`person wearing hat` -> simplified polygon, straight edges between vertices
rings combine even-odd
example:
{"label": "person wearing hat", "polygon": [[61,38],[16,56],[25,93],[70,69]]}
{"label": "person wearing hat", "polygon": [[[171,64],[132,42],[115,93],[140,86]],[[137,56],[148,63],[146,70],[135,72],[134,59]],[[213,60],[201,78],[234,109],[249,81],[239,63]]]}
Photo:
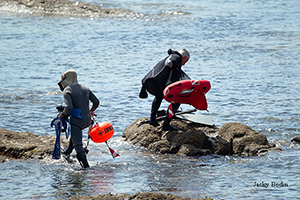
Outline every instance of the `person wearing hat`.
{"label": "person wearing hat", "polygon": [[[153,69],[142,79],[142,87],[139,96],[141,98],[147,98],[148,96],[147,91],[154,96],[151,109],[150,120],[150,124],[155,126],[159,125],[156,119],[158,110],[164,97],[163,95],[163,91],[168,85],[180,80],[184,80],[191,79],[182,71],[181,67],[189,60],[190,56],[189,52],[185,49],[181,49],[180,51],[176,51],[169,48],[168,53],[169,55],[155,65]],[[164,121],[162,128],[164,130],[175,130],[178,129],[170,124],[171,119],[167,115]],[[175,113],[181,104],[177,103],[176,104],[172,104],[172,108],[174,113]]]}
{"label": "person wearing hat", "polygon": [[[94,116],[94,112],[97,108],[99,104],[99,100],[90,90],[90,89],[81,84],[78,83],[77,78],[77,73],[73,70],[68,70],[61,75],[61,80],[58,84],[60,88],[63,93],[63,95],[65,106],[62,112],[59,113],[59,117],[64,118],[70,115],[71,135],[69,146],[63,154],[70,155],[74,148],[77,154],[77,158],[82,167],[88,168],[89,166],[83,146],[82,141],[82,130],[90,126],[92,122],[91,117]],[[79,110],[79,114],[72,116],[72,110]],[[92,107],[89,109],[89,101],[93,102],[92,103]]]}

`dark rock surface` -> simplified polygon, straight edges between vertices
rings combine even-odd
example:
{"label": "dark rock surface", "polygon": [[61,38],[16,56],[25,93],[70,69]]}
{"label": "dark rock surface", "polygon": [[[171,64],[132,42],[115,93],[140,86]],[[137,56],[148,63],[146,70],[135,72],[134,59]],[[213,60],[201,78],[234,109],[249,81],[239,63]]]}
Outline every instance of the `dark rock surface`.
{"label": "dark rock surface", "polygon": [[147,123],[139,123],[148,118],[143,118],[137,120],[123,131],[123,137],[135,145],[139,145],[145,147],[154,153],[183,155],[190,156],[199,156],[209,154],[231,155],[234,154],[241,156],[251,156],[262,155],[271,150],[280,150],[275,144],[269,143],[265,135],[254,130],[246,125],[239,123],[225,123],[220,129],[215,126],[210,126],[198,124],[178,119],[172,120],[171,125],[175,126],[180,129],[176,131],[162,131],[160,126],[155,127]]}
{"label": "dark rock surface", "polygon": [[291,140],[292,142],[300,144],[300,136],[298,136],[296,137]]}

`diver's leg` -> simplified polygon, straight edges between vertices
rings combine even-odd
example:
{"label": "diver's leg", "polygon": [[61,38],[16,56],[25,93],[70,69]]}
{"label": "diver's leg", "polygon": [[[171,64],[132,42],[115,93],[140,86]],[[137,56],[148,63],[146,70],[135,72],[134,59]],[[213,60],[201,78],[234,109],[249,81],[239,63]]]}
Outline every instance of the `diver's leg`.
{"label": "diver's leg", "polygon": [[62,153],[64,158],[68,160],[70,159],[70,154],[72,153],[73,149],[73,144],[72,139],[70,139],[68,148],[64,151]]}
{"label": "diver's leg", "polygon": [[[171,119],[173,117],[169,117],[169,109],[168,107],[166,118],[165,116],[164,122],[162,128],[164,131],[169,130],[178,130],[178,128],[170,125]],[[180,104],[178,103],[174,104],[172,104],[172,110],[174,114],[175,114],[175,113],[178,109],[180,106]]]}
{"label": "diver's leg", "polygon": [[163,99],[163,97],[159,96],[155,96],[152,103],[150,118],[150,122],[149,122],[150,124],[155,126],[158,125],[159,125],[156,119],[156,116],[159,108]]}
{"label": "diver's leg", "polygon": [[68,148],[63,152],[66,154],[71,154],[73,150],[73,143],[71,139],[70,139]]}
{"label": "diver's leg", "polygon": [[77,155],[77,158],[82,167],[87,168],[89,167],[88,160],[87,162],[86,154],[83,147],[82,140],[82,132],[81,128],[75,125],[72,125],[71,128],[71,139],[73,143],[73,146],[76,151]]}
{"label": "diver's leg", "polygon": [[149,79],[145,82],[144,86],[149,93],[155,96],[152,102],[150,118],[150,122],[148,122],[152,125],[159,125],[156,119],[156,116],[159,108],[163,99],[163,92],[157,85],[154,79]]}

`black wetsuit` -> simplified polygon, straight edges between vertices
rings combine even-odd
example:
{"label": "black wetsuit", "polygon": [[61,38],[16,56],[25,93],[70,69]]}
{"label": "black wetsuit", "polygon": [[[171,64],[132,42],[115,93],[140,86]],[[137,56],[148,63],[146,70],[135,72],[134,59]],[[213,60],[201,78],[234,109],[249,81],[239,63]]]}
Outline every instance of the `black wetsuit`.
{"label": "black wetsuit", "polygon": [[[99,99],[86,87],[82,85],[77,83],[78,84],[69,85],[64,89],[63,94],[65,105],[65,110],[61,113],[65,116],[68,116],[74,107],[81,110],[81,115],[82,119],[72,116],[70,117],[71,133],[71,138],[69,146],[65,153],[70,154],[74,148],[77,154],[77,158],[84,167],[88,167],[88,164],[82,142],[82,130],[88,127],[91,123],[91,115],[90,111],[95,111],[99,104]],[[93,102],[91,109],[89,109],[89,101]]]}
{"label": "black wetsuit", "polygon": [[[176,51],[169,49],[168,52],[169,56],[168,56],[156,64],[156,65],[142,80],[142,90],[141,88],[140,98],[146,98],[146,91],[155,96],[152,103],[150,119],[150,124],[156,122],[156,115],[159,108],[163,99],[163,91],[168,85],[177,81],[182,80],[191,79],[181,70],[181,66],[182,60],[181,55]],[[170,120],[167,116],[164,122],[163,127],[165,127],[169,125]],[[175,104],[171,106],[173,107],[173,112],[176,112],[180,104]]]}

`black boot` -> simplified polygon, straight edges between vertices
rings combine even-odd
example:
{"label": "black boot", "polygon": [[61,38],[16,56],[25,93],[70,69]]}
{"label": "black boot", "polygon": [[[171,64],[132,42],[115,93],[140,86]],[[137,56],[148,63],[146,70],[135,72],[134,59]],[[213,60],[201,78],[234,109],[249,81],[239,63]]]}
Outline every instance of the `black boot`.
{"label": "black boot", "polygon": [[169,124],[170,122],[170,120],[168,119],[166,120],[165,118],[162,128],[163,131],[169,131],[178,130],[178,128]]}
{"label": "black boot", "polygon": [[89,165],[87,160],[86,155],[84,152],[80,152],[82,153],[77,154],[77,158],[80,164],[83,168],[89,168]]}
{"label": "black boot", "polygon": [[179,130],[177,127],[170,125],[167,126],[162,128],[162,130],[167,131]]}
{"label": "black boot", "polygon": [[156,112],[151,111],[150,119],[149,124],[154,126],[158,126],[159,124],[156,119]]}

